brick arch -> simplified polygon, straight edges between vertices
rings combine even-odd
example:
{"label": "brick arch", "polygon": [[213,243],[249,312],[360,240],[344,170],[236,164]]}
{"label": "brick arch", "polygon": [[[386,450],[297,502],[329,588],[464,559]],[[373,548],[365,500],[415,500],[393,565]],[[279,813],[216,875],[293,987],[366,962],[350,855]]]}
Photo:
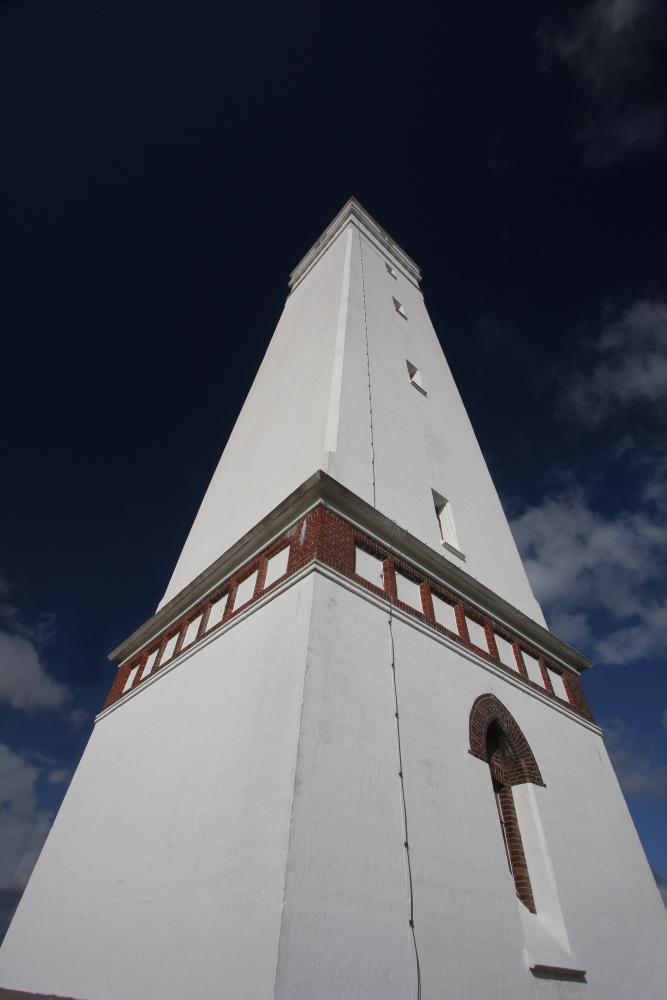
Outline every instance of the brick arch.
{"label": "brick arch", "polygon": [[513,717],[501,702],[491,692],[478,696],[473,705],[469,717],[470,753],[479,759],[490,764],[487,736],[490,726],[495,722],[503,734],[505,745],[504,763],[508,785],[514,785],[530,782],[537,785],[544,786],[540,771],[531,749],[523,733]]}

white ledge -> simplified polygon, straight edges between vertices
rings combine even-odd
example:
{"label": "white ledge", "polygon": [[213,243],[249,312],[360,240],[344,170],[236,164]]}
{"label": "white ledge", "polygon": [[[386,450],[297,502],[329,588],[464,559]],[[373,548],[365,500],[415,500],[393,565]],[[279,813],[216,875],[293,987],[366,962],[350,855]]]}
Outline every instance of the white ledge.
{"label": "white ledge", "polygon": [[530,912],[519,902],[525,945],[525,954],[528,966],[534,972],[562,974],[580,977],[584,976],[586,971],[574,955],[561,944],[547,928],[538,915]]}
{"label": "white ledge", "polygon": [[120,697],[95,717],[95,724],[114,711],[127,700],[137,696],[168,673],[180,666],[206,646],[261,609],[291,587],[312,573],[317,573],[339,585],[398,620],[440,644],[453,650],[459,655],[526,694],[564,715],[599,736],[603,733],[598,727],[574,711],[572,707],[556,701],[543,692],[529,686],[519,674],[510,674],[501,667],[460,643],[454,637],[434,629],[432,625],[396,606],[387,596],[374,593],[357,581],[346,576],[329,566],[315,560],[284,579],[225,622],[210,631],[137,685],[122,693]]}
{"label": "white ledge", "polygon": [[221,585],[244,565],[320,503],[339,515],[386,550],[482,613],[494,619],[518,637],[555,660],[567,669],[577,673],[592,666],[591,661],[492,591],[446,557],[415,537],[323,471],[319,470],[294,492],[109,655],[109,659],[123,662]]}
{"label": "white ledge", "polygon": [[421,279],[421,272],[418,266],[395,242],[361,205],[355,198],[351,198],[330,224],[319,239],[296,267],[290,276],[289,284],[291,291],[295,289],[348,223],[352,222],[369,236],[374,244],[383,250],[409,279],[418,286]]}

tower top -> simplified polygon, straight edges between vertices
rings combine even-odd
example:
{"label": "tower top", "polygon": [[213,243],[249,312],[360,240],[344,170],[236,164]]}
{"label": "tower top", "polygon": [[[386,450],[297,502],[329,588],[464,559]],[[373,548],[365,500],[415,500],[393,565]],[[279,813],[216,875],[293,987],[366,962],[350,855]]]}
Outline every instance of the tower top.
{"label": "tower top", "polygon": [[289,286],[292,291],[296,288],[349,223],[356,225],[370,239],[377,249],[393,260],[413,283],[418,286],[421,280],[421,271],[419,267],[362,206],[355,198],[351,197],[313,246],[302,259],[290,275]]}
{"label": "tower top", "polygon": [[532,593],[506,519],[469,420],[427,312],[419,285],[421,270],[354,198],[350,199],[292,273],[286,306],[185,544],[160,607],[185,599],[195,581],[208,578],[209,569],[319,470],[429,548],[443,564],[471,578],[542,626],[544,618]]}

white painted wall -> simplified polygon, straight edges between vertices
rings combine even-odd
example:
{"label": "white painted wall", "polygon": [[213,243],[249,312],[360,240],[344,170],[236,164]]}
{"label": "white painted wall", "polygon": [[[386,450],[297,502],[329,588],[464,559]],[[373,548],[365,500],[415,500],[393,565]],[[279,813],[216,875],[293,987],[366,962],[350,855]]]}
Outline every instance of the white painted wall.
{"label": "white painted wall", "polygon": [[[418,289],[402,272],[395,280],[387,273],[384,257],[365,236],[355,231],[353,242],[347,330],[337,450],[330,457],[328,473],[368,501],[373,503],[368,385],[364,309],[364,289],[369,346],[375,463],[376,505],[378,509],[540,623],[545,621],[533,596],[501,506],[473,430]],[[466,557],[465,562],[443,547],[431,490],[448,499],[460,549]],[[418,367],[429,395],[424,396],[411,385],[406,360]],[[404,305],[406,320],[395,311],[394,296]]]}
{"label": "white painted wall", "polygon": [[496,633],[495,636],[496,644],[501,662],[512,669],[518,672],[518,668],[514,651],[512,644]]}
{"label": "white painted wall", "polygon": [[268,1000],[273,996],[309,619],[312,575],[190,656],[185,654],[171,672],[159,673],[97,724],[0,952],[0,986],[92,1000],[182,1000],[187,997]]}
{"label": "white painted wall", "polygon": [[394,734],[395,724],[385,614],[368,613],[369,605],[318,576],[316,582],[305,683],[280,943],[275,1000],[357,1000],[401,1000],[412,995],[412,965],[407,919],[403,839]]}
{"label": "white painted wall", "polygon": [[[166,603],[320,467],[431,547],[539,622],[545,621],[531,591],[504,514],[473,431],[419,291],[398,266],[396,279],[386,271],[387,256],[354,224],[343,230],[289,297],[269,348],[205,497],[163,599]],[[457,542],[465,561],[443,546],[431,490],[447,498],[456,529]],[[406,359],[418,367],[428,394],[424,396],[411,385]],[[402,304],[407,320],[395,310],[394,298]],[[371,446],[371,405],[373,421],[373,450]]]}
{"label": "white painted wall", "polygon": [[[98,723],[0,954],[0,985],[96,1000],[181,1000],[185,996],[214,996],[220,1000],[401,1000],[414,994],[415,968],[410,932],[387,607],[366,593],[314,571],[136,692]],[[393,632],[422,996],[463,1000],[568,998],[653,1000],[662,995],[667,969],[667,917],[599,735],[459,646],[449,645],[394,610]],[[587,972],[587,985],[534,978],[523,954],[528,935],[540,938],[525,926],[506,859],[487,765],[468,754],[468,717],[476,696],[493,692],[512,713],[530,744],[547,786],[516,793],[530,860],[543,839],[547,858],[540,873],[532,863],[541,915],[537,925],[556,950],[567,948]]]}
{"label": "white painted wall", "polygon": [[398,599],[422,613],[423,605],[421,597],[420,587],[416,580],[406,576],[397,571],[395,576]]}
{"label": "white painted wall", "polygon": [[[464,655],[394,617],[393,628],[414,893],[415,925],[422,975],[422,996],[467,1000],[587,997],[596,1000],[661,997],[667,972],[667,917],[599,735],[535,697],[521,685],[485,669],[480,658]],[[414,995],[415,971],[410,942],[387,613],[332,582],[317,578],[307,667],[278,970],[276,1000],[407,997]],[[531,746],[547,786],[515,789],[540,914],[530,932],[530,946],[540,945],[537,958],[564,957],[587,970],[587,984],[535,978],[526,965],[524,921],[507,864],[488,767],[468,753],[468,717],[476,696],[492,691],[514,715]]]}
{"label": "white painted wall", "polygon": [[488,652],[488,643],[483,626],[469,617],[466,618],[466,619],[470,641],[476,646],[486,652]]}
{"label": "white painted wall", "polygon": [[[395,653],[416,906],[415,919],[423,971],[425,996],[447,996],[474,1000],[496,996],[513,998],[578,996],[584,990],[588,998],[656,997],[662,995],[667,974],[667,916],[600,736],[543,702],[521,686],[484,668],[481,659],[464,657],[401,622],[394,622]],[[547,787],[516,794],[518,803],[533,795],[557,888],[558,908],[547,898],[548,864],[539,872],[533,867],[544,926],[555,931],[559,907],[573,953],[587,971],[587,986],[534,979],[525,967],[523,929],[512,877],[508,869],[487,765],[468,754],[468,718],[475,697],[488,691],[496,695],[513,715],[531,746]],[[382,615],[371,611],[354,638],[360,661],[373,654],[363,638],[371,633],[370,618]],[[374,645],[381,652],[383,629],[378,623]],[[526,840],[539,836],[533,828]]]}
{"label": "white painted wall", "polygon": [[[422,976],[422,996],[469,1000],[575,997],[654,1000],[663,993],[667,966],[667,917],[599,735],[483,666],[480,658],[464,655],[394,617],[393,628],[415,906],[415,925]],[[318,576],[309,644],[275,1000],[337,1000],[341,997],[395,998],[414,996],[415,968],[410,937],[387,612],[330,581]],[[507,864],[488,766],[469,754],[468,717],[476,696],[492,691],[513,714],[532,747],[547,787],[528,786],[515,789],[539,912],[532,925],[524,920]],[[534,960],[562,959],[587,971],[587,984],[534,978],[523,951],[530,942]]]}
{"label": "white painted wall", "polygon": [[265,589],[269,587],[286,573],[288,564],[289,552],[289,547],[287,546],[268,560],[264,586]]}
{"label": "white painted wall", "polygon": [[459,634],[454,607],[434,593],[432,595],[435,618],[437,622],[457,635]]}
{"label": "white painted wall", "polygon": [[290,295],[270,344],[204,498],[160,607],[169,601],[325,463],[324,444],[345,254],[346,238],[344,233],[330,248],[307,279]]}
{"label": "white painted wall", "polygon": [[366,551],[362,546],[355,546],[355,573],[379,588],[384,590],[384,575],[383,568],[384,564],[382,559],[373,553]]}

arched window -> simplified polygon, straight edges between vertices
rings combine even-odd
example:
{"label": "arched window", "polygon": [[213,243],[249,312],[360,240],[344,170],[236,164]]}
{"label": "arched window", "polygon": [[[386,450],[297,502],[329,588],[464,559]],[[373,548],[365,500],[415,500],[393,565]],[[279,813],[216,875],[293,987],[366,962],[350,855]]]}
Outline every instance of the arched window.
{"label": "arched window", "polygon": [[528,782],[544,786],[537,763],[523,734],[512,716],[494,695],[484,694],[475,701],[470,716],[470,753],[488,763],[492,786],[498,812],[500,828],[509,867],[514,879],[517,897],[532,913],[537,912],[512,790],[513,786]]}

